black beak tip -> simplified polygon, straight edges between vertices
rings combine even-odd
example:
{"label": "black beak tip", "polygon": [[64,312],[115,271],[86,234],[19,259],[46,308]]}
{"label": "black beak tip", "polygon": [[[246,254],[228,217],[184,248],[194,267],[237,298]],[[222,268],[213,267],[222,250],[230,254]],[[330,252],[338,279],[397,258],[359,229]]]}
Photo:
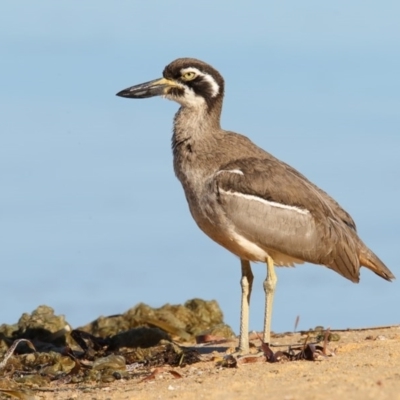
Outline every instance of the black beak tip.
{"label": "black beak tip", "polygon": [[129,95],[129,91],[128,91],[124,89],[124,90],[121,91],[117,93],[116,92],[116,96],[123,97],[127,97]]}

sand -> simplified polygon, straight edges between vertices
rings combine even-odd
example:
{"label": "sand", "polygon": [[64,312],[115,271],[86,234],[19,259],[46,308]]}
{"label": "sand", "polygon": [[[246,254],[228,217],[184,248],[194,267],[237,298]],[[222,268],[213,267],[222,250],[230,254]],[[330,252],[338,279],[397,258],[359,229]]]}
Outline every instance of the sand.
{"label": "sand", "polygon": [[[53,386],[34,391],[36,399],[80,399],[84,400],[129,399],[145,400],[160,399],[279,399],[287,400],[312,399],[400,399],[400,326],[393,327],[343,331],[339,333],[341,337],[340,341],[328,344],[331,350],[336,348],[334,356],[325,358],[321,361],[296,361],[276,363],[266,363],[262,357],[256,362],[239,364],[237,368],[224,368],[217,365],[217,361],[231,348],[235,346],[234,342],[205,345],[198,347],[206,360],[183,368],[162,367],[156,370],[153,379],[144,379],[147,375],[139,374],[129,380],[119,380],[107,385],[79,386],[54,382]],[[273,338],[273,343],[296,343],[300,338],[300,333]],[[180,377],[176,377],[169,371],[176,371]],[[256,345],[260,345],[259,340],[253,340]]]}

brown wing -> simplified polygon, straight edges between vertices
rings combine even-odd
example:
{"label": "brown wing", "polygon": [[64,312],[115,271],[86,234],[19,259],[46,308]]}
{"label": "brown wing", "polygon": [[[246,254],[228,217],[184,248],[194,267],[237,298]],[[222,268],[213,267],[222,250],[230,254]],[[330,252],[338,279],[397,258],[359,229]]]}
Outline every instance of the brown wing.
{"label": "brown wing", "polygon": [[275,159],[244,158],[246,159],[239,159],[221,166],[221,170],[241,170],[244,174],[243,179],[238,179],[238,176],[223,177],[228,184],[230,180],[241,186],[236,188],[245,193],[254,194],[268,200],[305,209],[310,209],[314,213],[322,212],[323,215],[328,215],[336,220],[340,220],[356,231],[356,224],[349,214],[331,197],[311,182],[303,175],[289,165]]}
{"label": "brown wing", "polygon": [[217,187],[220,203],[226,214],[240,234],[267,250],[271,250],[312,263],[325,265],[353,281],[358,281],[360,264],[358,259],[357,248],[358,238],[356,234],[354,221],[335,201],[292,168],[273,159],[246,158],[233,161],[223,166],[215,176],[214,183]]}

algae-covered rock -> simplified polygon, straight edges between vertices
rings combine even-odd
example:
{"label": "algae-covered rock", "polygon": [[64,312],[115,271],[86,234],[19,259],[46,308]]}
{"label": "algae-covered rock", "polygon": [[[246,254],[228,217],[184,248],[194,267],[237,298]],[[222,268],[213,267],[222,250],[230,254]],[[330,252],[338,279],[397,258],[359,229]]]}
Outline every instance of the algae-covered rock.
{"label": "algae-covered rock", "polygon": [[[175,340],[190,342],[199,334],[214,328],[223,324],[223,314],[218,304],[215,300],[207,301],[199,299],[188,300],[184,305],[175,305],[167,304],[158,308],[153,308],[143,303],[138,304],[124,313],[120,315],[108,317],[102,317],[79,329],[97,336],[106,337],[110,337],[115,335],[122,331],[128,331],[134,328],[142,327],[153,328],[158,328],[167,333]],[[234,335],[231,329],[225,325],[225,337],[231,337]]]}
{"label": "algae-covered rock", "polygon": [[16,324],[10,325],[6,324],[2,324],[1,326],[0,324],[0,355],[3,355],[8,349],[13,342],[14,340],[10,338],[12,338],[14,334],[18,329],[18,325]]}
{"label": "algae-covered rock", "polygon": [[[74,343],[70,337],[71,326],[66,321],[64,315],[55,315],[54,310],[50,307],[43,305],[35,309],[31,314],[25,313],[21,316],[17,324],[11,325],[7,325],[3,324],[0,328],[0,353],[4,354],[14,341],[22,338],[30,340],[38,351],[55,351],[62,352],[66,345],[73,345]],[[30,352],[32,351],[26,343],[22,343],[17,347],[20,353]]]}
{"label": "algae-covered rock", "polygon": [[41,305],[34,310],[31,314],[25,313],[21,316],[18,322],[18,327],[20,331],[26,331],[38,329],[47,331],[51,333],[57,332],[63,329],[71,330],[70,325],[66,321],[64,315],[55,315],[54,310],[50,307],[45,305]]}
{"label": "algae-covered rock", "polygon": [[0,325],[0,356],[4,361],[0,372],[0,376],[6,376],[23,387],[45,386],[52,381],[59,380],[65,383],[96,382],[108,383],[118,379],[128,379],[132,377],[132,369],[126,366],[138,364],[143,368],[163,365],[182,366],[200,361],[200,357],[196,350],[182,347],[173,341],[195,342],[195,338],[199,333],[206,332],[211,335],[228,338],[233,334],[230,328],[223,324],[223,315],[216,301],[206,301],[199,299],[192,299],[181,305],[168,304],[155,309],[141,302],[123,314],[99,318],[81,329],[73,330],[62,315],[55,315],[53,309],[47,306],[40,306],[30,314],[25,312],[15,325]]}
{"label": "algae-covered rock", "polygon": [[170,341],[171,339],[167,333],[157,328],[138,327],[140,328],[134,328],[117,334],[110,338],[110,343],[107,350],[111,351],[116,350],[123,347],[135,348],[139,347],[146,348],[158,345],[161,340],[165,340]]}
{"label": "algae-covered rock", "polygon": [[218,338],[222,338],[229,339],[236,337],[230,326],[222,323],[221,324],[215,325],[211,328],[206,330],[199,333],[199,336],[203,336],[208,335]]}

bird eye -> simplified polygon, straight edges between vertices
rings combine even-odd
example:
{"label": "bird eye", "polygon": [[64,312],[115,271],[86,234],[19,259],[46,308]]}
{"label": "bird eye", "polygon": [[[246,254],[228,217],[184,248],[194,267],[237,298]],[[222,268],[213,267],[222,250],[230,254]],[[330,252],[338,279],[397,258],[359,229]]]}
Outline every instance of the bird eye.
{"label": "bird eye", "polygon": [[189,72],[185,72],[182,76],[182,79],[186,81],[190,81],[196,78],[196,73],[192,71],[187,71]]}

